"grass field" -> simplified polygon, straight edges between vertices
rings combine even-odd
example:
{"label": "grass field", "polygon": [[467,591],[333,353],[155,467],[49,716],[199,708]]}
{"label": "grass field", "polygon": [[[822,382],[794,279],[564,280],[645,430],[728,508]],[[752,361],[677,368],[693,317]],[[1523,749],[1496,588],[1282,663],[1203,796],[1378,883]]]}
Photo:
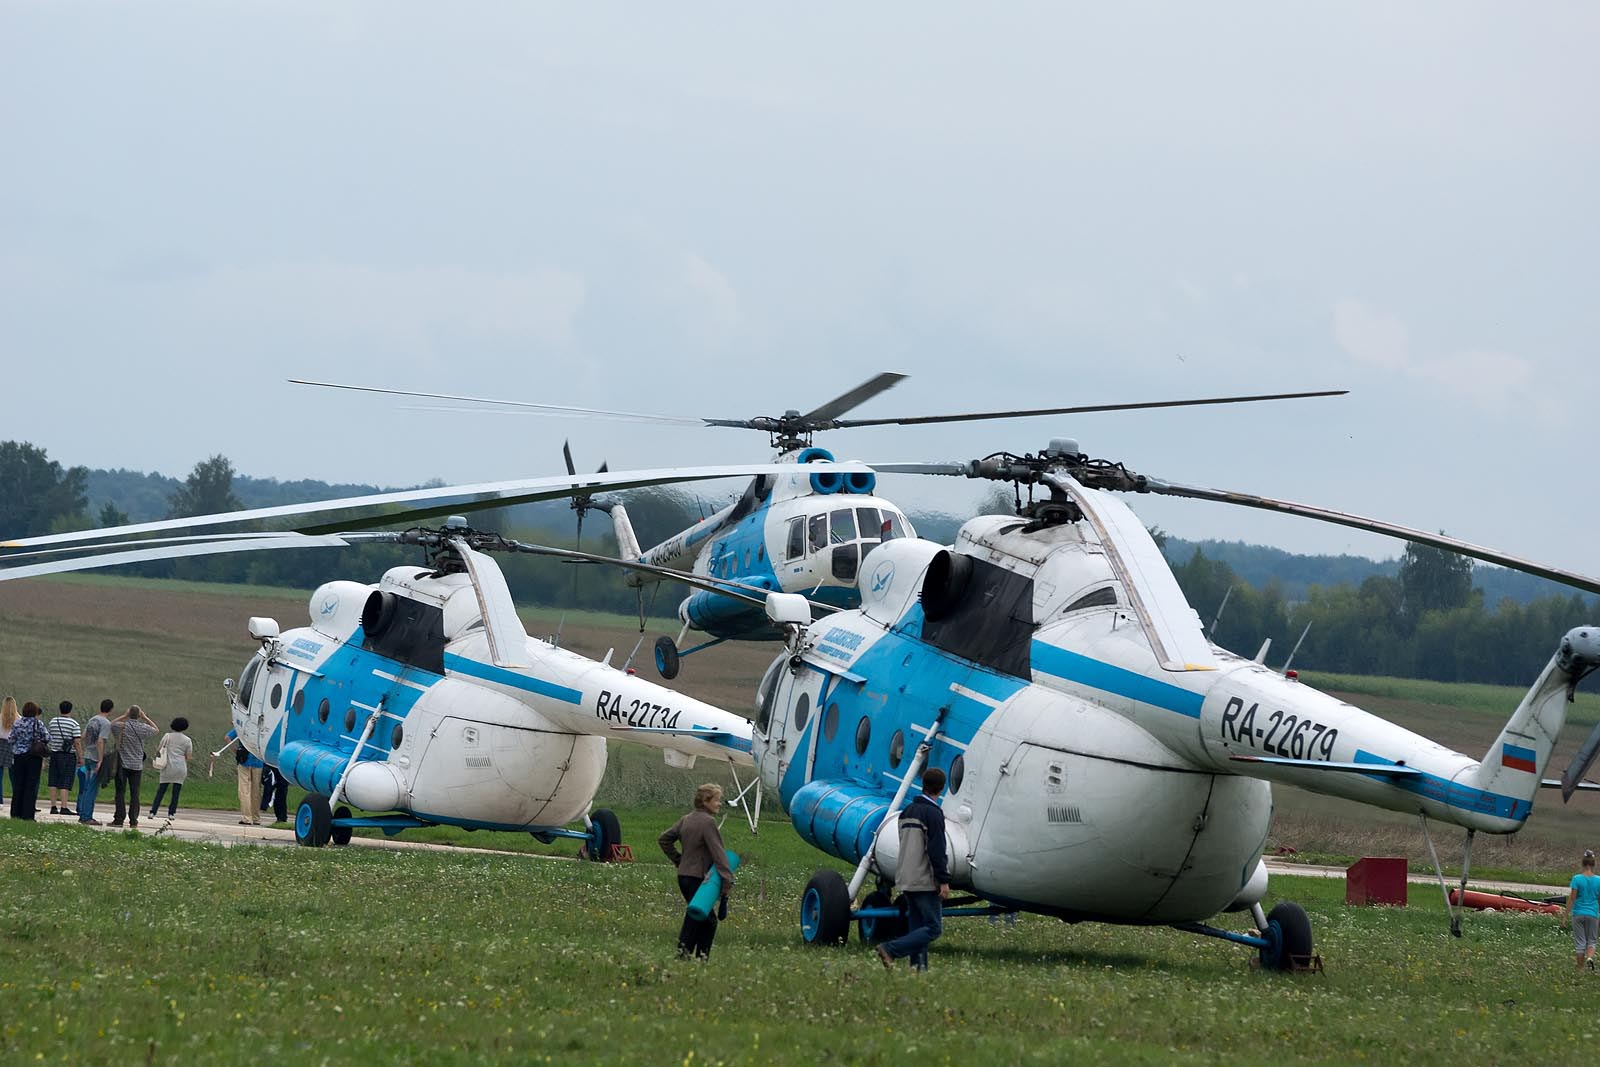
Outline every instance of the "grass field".
{"label": "grass field", "polygon": [[[1311,913],[1326,974],[1287,976],[1251,970],[1248,950],[1168,929],[1077,926],[1025,915],[1015,924],[952,920],[925,976],[886,972],[854,938],[846,949],[809,950],[798,943],[795,905],[816,858],[779,822],[754,841],[730,818],[728,844],[750,857],[709,966],[678,962],[672,952],[682,907],[663,859],[641,846],[635,865],[604,865],[484,855],[219,847],[10,823],[0,833],[0,1063],[269,1062],[466,1064],[493,1061],[657,1063],[1056,1063],[1084,1056],[1096,1062],[1280,1062],[1289,1057],[1325,1061],[1529,1063],[1570,1056],[1593,1040],[1597,976],[1572,974],[1568,941],[1551,918],[1499,914],[1469,917],[1465,939],[1451,940],[1436,897],[1418,891],[1407,909],[1346,908],[1339,881],[1274,879],[1274,895],[1299,899]],[[648,840],[676,810],[623,811],[634,841]]]}

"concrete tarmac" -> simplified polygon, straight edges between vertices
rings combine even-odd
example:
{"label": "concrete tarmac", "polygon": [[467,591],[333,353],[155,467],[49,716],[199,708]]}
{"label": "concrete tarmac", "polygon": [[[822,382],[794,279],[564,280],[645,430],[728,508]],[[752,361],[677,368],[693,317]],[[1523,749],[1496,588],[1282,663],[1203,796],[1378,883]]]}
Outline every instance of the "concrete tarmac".
{"label": "concrete tarmac", "polygon": [[[168,836],[181,840],[226,846],[241,845],[296,846],[295,836],[289,823],[281,827],[269,824],[270,813],[266,813],[261,825],[243,825],[236,810],[180,809],[176,816],[169,819],[164,812],[155,817],[141,813],[137,830],[112,826],[113,806],[97,803],[95,815],[102,825],[92,826],[79,823],[76,813],[51,815],[47,804],[38,810],[36,822],[78,825],[85,831],[132,832],[152,836]],[[401,851],[418,850],[503,855],[538,860],[575,860],[576,856],[554,856],[516,851],[405,840],[400,837],[367,838],[353,837],[348,847]],[[9,799],[0,811],[0,818],[9,819]]]}

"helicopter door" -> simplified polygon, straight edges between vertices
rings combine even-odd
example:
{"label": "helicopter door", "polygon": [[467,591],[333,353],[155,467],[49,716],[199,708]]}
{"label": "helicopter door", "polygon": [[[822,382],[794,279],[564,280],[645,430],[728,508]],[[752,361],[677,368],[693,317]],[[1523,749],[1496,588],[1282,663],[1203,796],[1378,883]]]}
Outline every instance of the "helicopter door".
{"label": "helicopter door", "polygon": [[758,760],[764,788],[781,794],[781,786],[795,760],[809,761],[810,746],[806,728],[811,719],[820,677],[815,671],[803,671],[798,678],[787,668],[788,658],[784,656],[775,660],[761,686],[754,730]]}
{"label": "helicopter door", "polygon": [[260,751],[261,741],[264,731],[265,708],[270,687],[269,678],[272,672],[266,668],[267,661],[263,653],[257,652],[247,663],[240,677],[232,710],[233,727],[242,742],[252,751]]}

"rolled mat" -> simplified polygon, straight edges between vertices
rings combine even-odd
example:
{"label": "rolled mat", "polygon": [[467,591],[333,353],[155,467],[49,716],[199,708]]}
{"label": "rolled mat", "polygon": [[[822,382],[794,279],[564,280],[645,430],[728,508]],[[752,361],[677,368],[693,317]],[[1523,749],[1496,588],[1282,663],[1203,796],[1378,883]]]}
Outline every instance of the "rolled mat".
{"label": "rolled mat", "polygon": [[[690,900],[687,910],[689,917],[697,921],[704,921],[715,912],[722,894],[722,882],[720,874],[713,865],[701,886]],[[736,872],[740,865],[740,857],[729,849],[726,853],[730,872]]]}

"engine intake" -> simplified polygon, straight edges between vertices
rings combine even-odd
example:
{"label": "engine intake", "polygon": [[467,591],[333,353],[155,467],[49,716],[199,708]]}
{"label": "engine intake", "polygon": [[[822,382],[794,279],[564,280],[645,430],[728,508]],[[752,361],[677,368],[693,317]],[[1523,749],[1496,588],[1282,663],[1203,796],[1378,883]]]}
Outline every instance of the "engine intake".
{"label": "engine intake", "polygon": [[971,579],[974,564],[970,557],[944,549],[936,555],[929,564],[923,583],[921,598],[924,615],[929,620],[940,621],[954,613],[961,603]]}

